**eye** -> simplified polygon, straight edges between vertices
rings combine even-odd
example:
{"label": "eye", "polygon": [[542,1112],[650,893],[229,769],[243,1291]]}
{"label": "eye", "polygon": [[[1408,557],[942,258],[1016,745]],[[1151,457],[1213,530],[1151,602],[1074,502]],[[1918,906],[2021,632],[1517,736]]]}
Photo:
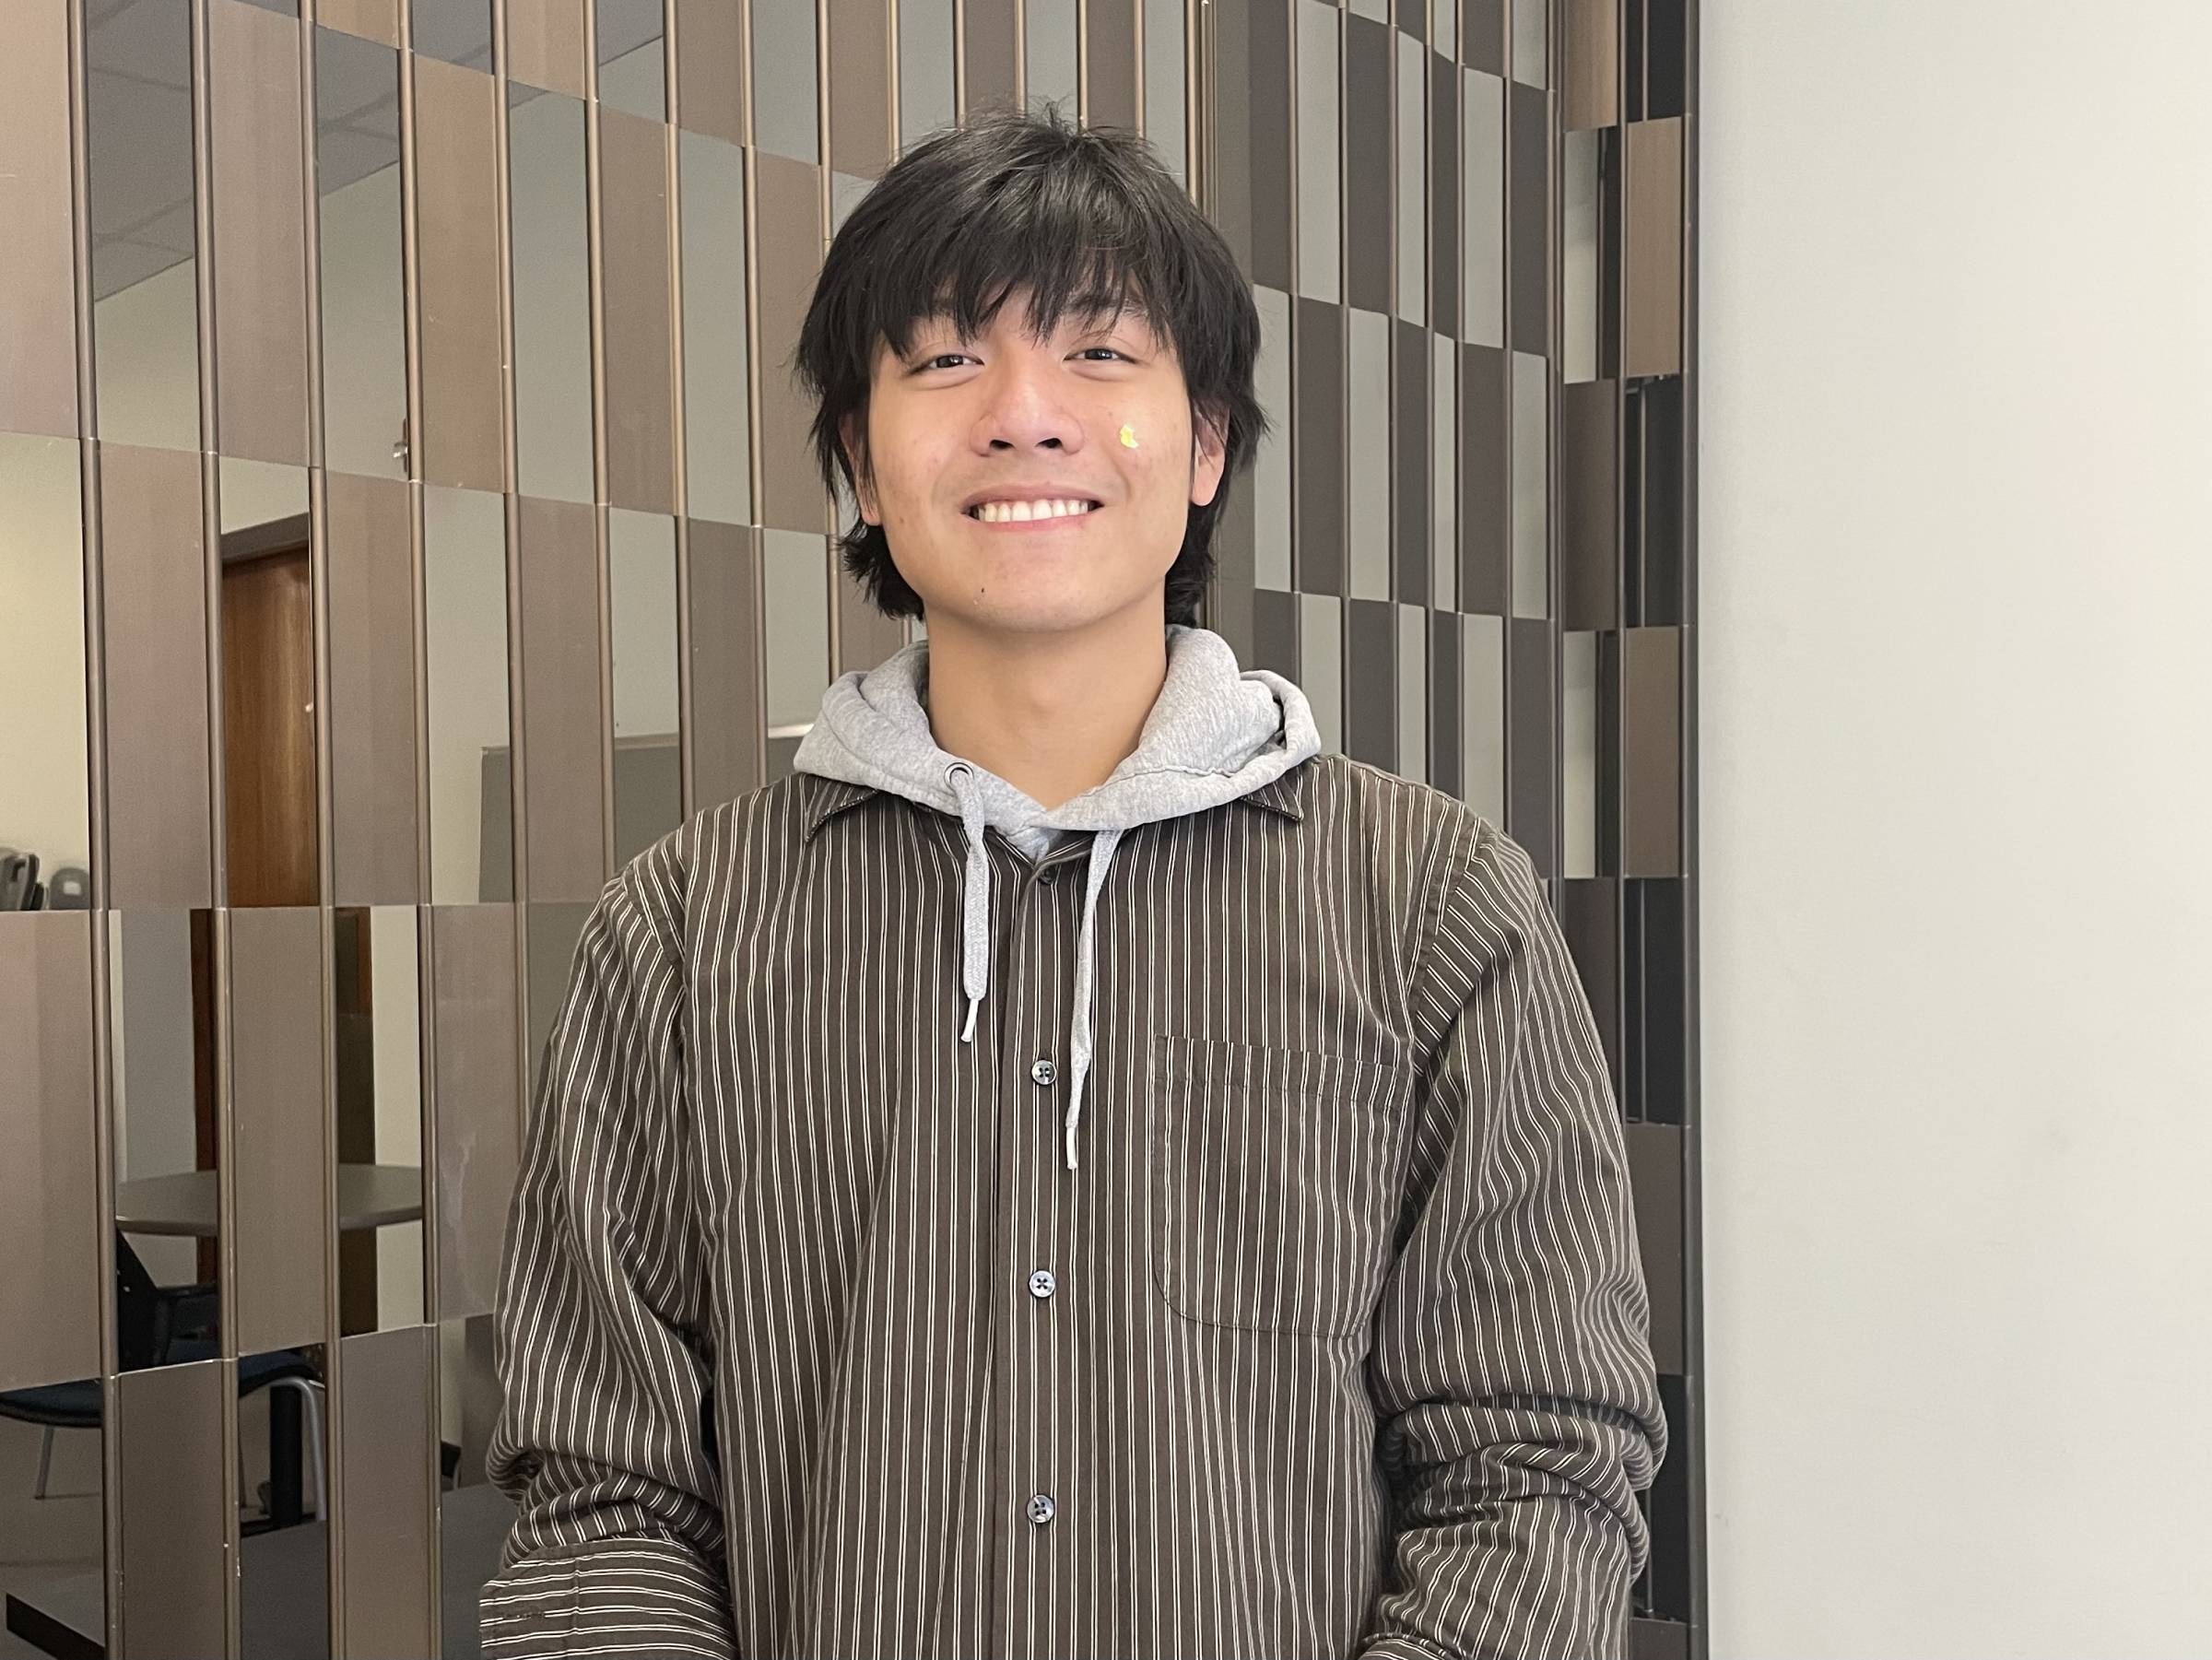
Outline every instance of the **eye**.
{"label": "eye", "polygon": [[1078,355],[1087,356],[1094,352],[1102,352],[1126,362],[1134,362],[1135,359],[1116,348],[1106,347],[1094,347],[1081,349]]}
{"label": "eye", "polygon": [[956,352],[943,352],[922,359],[915,367],[915,372],[925,371],[947,360],[965,358],[967,354]]}

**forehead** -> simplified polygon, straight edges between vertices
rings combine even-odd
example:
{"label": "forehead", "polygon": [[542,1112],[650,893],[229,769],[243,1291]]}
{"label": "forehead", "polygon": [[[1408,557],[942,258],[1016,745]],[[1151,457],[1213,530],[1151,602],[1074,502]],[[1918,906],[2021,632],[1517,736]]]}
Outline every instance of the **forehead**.
{"label": "forehead", "polygon": [[[1060,333],[1116,325],[1151,333],[1152,320],[1142,295],[1133,289],[1115,292],[1093,288],[1066,297],[1053,326]],[[981,324],[984,332],[1034,332],[1033,291],[1027,284],[1011,288],[995,313]],[[915,329],[958,329],[957,309],[952,295],[941,292],[934,304],[924,309],[913,321]]]}

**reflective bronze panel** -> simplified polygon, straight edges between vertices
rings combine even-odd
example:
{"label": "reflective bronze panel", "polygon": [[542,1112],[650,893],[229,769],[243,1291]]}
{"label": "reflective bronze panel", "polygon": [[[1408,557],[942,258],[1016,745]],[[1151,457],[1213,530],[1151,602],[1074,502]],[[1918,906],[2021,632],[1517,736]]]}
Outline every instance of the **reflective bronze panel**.
{"label": "reflective bronze panel", "polygon": [[1622,874],[1633,877],[1675,877],[1681,873],[1682,734],[1681,729],[1681,628],[1633,628],[1623,631],[1623,741],[1627,755],[1627,775],[1623,782]]}
{"label": "reflective bronze panel", "polygon": [[1349,595],[1381,601],[1391,595],[1391,465],[1390,318],[1379,312],[1346,307],[1347,411],[1344,427],[1344,467],[1349,537]]}
{"label": "reflective bronze panel", "polygon": [[208,0],[212,200],[214,250],[217,430],[224,455],[305,465],[308,456],[304,203],[299,23],[242,0]]}
{"label": "reflective bronze panel", "polygon": [[1512,344],[1516,350],[1543,356],[1550,351],[1550,133],[1547,95],[1541,88],[1515,80],[1506,84],[1509,155],[1507,173],[1509,318]]}
{"label": "reflective bronze panel", "polygon": [[1606,630],[1618,626],[1616,419],[1617,384],[1609,380],[1565,385],[1560,394],[1559,582],[1562,626],[1571,629]]}
{"label": "reflective bronze panel", "polygon": [[338,1162],[340,1329],[344,1335],[418,1325],[425,1318],[422,1149],[422,1065],[418,911],[411,906],[341,907],[333,915],[331,980],[334,1022],[335,1157]]}
{"label": "reflective bronze panel", "polygon": [[409,476],[402,238],[401,154],[398,101],[398,54],[386,47],[319,27],[315,35],[316,140],[324,457],[330,471],[397,479]]}
{"label": "reflective bronze panel", "polygon": [[[1297,526],[1294,567],[1299,589],[1309,594],[1342,594],[1346,576],[1344,510],[1344,312],[1338,306],[1300,296],[1295,300],[1294,413]],[[1316,0],[1299,0],[1301,6]]]}
{"label": "reflective bronze panel", "polygon": [[1355,598],[1347,601],[1344,616],[1346,658],[1359,668],[1345,678],[1344,750],[1353,758],[1387,770],[1397,769],[1396,719],[1398,708],[1395,607],[1385,600]]}
{"label": "reflective bronze panel", "polygon": [[406,0],[412,9],[412,46],[418,59],[426,56],[488,73],[492,69],[491,0]]}
{"label": "reflective bronze panel", "polygon": [[1459,606],[1463,611],[1501,615],[1508,609],[1508,576],[1512,547],[1512,496],[1509,482],[1511,418],[1510,361],[1505,352],[1478,345],[1460,348],[1460,546]]}
{"label": "reflective bronze panel", "polygon": [[818,166],[820,161],[817,79],[817,11],[814,0],[749,0],[752,45],[754,143],[764,152]]}
{"label": "reflective bronze panel", "polygon": [[414,57],[417,140],[426,162],[416,173],[420,279],[422,442],[418,475],[428,482],[491,490],[503,489],[500,291],[497,242],[497,163],[498,84],[488,76],[418,53]]}
{"label": "reflective bronze panel", "polygon": [[753,789],[762,782],[763,750],[760,574],[756,529],[694,519],[688,525],[689,542],[693,727],[688,735],[693,752],[694,783],[699,806],[709,806]]}
{"label": "reflective bronze panel", "polygon": [[91,948],[92,914],[86,911],[0,913],[0,1007],[9,1010],[14,1037],[0,1049],[0,1256],[9,1267],[0,1277],[0,1391],[55,1383],[99,1372],[101,1307],[98,1261]]}
{"label": "reflective bronze panel", "polygon": [[1339,188],[1339,45],[1340,10],[1327,0],[1296,0],[1296,60],[1297,292],[1301,298],[1334,302],[1339,298],[1343,230]]}
{"label": "reflective bronze panel", "polygon": [[967,0],[964,8],[962,117],[990,107],[1011,107],[1017,92],[1017,0]]}
{"label": "reflective bronze panel", "polygon": [[609,583],[613,702],[615,842],[612,860],[617,869],[680,823],[682,814],[675,521],[669,518],[616,508],[609,513]]}
{"label": "reflective bronze panel", "polygon": [[1083,113],[1086,124],[1134,129],[1137,125],[1135,13],[1134,0],[1088,0],[1083,9],[1086,101]]}
{"label": "reflective bronze panel", "polygon": [[1681,371],[1682,246],[1683,242],[1683,121],[1678,118],[1629,124],[1626,127],[1625,183],[1626,218],[1623,281],[1627,311],[1623,373],[1629,376],[1676,374]]}
{"label": "reflective bronze panel", "polygon": [[736,525],[752,518],[749,365],[747,340],[744,154],[735,144],[688,130],[678,137],[684,376],[684,436],[688,502],[691,516]]}
{"label": "reflective bronze panel", "polygon": [[618,110],[602,110],[600,124],[601,208],[603,227],[606,469],[608,499],[614,504],[659,512],[674,511],[672,383],[666,141],[665,125]]}
{"label": "reflective bronze panel", "polygon": [[499,495],[431,487],[423,490],[429,750],[431,901],[443,905],[511,899],[512,876],[505,527],[503,500]]}
{"label": "reflective bronze panel", "polygon": [[494,1367],[493,1324],[489,1314],[444,1322],[438,1327],[439,1429],[441,1459],[453,1469],[440,1493],[439,1564],[442,1653],[449,1658],[477,1653],[479,1631],[478,1592],[500,1566],[502,1547],[514,1520],[514,1506],[484,1476],[484,1452],[501,1396]]}
{"label": "reflective bronze panel", "polygon": [[224,1424],[229,1369],[218,1360],[127,1372],[118,1381],[116,1424],[122,1490],[112,1499],[121,1511],[122,1660],[166,1660],[178,1655],[218,1655],[227,1652],[224,1578],[229,1563],[226,1539]]}
{"label": "reflective bronze panel", "polygon": [[[231,913],[232,1148],[234,1173],[238,1342],[241,1351],[271,1349],[317,1341],[327,1321],[324,1167],[327,1152],[323,1083],[324,972],[318,911],[311,907],[236,911]],[[355,1195],[340,1192],[341,1208],[355,1202]]]}
{"label": "reflective bronze panel", "polygon": [[243,1504],[238,1558],[241,1651],[243,1655],[297,1654],[311,1660],[329,1653],[330,1602],[328,1493],[332,1450],[324,1346],[321,1343],[240,1355],[238,1362],[237,1429]]}
{"label": "reflective bronze panel", "polygon": [[896,6],[900,143],[901,149],[934,131],[955,124],[955,16],[952,6],[937,3]]}
{"label": "reflective bronze panel", "polygon": [[529,87],[555,90],[580,100],[586,95],[584,9],[582,0],[507,0],[507,76]]}
{"label": "reflective bronze panel", "polygon": [[1144,134],[1177,182],[1188,184],[1186,96],[1186,11],[1180,0],[1142,0],[1143,44],[1141,118]]}
{"label": "reflective bronze panel", "polygon": [[1553,850],[1556,818],[1554,794],[1558,762],[1555,709],[1557,666],[1554,630],[1547,618],[1514,617],[1509,619],[1506,694],[1508,770],[1505,828],[1528,852],[1539,878],[1549,879],[1557,873]]}
{"label": "reflective bronze panel", "polygon": [[447,1319],[490,1311],[496,1294],[505,1213],[516,1172],[521,1112],[517,1061],[517,1009],[514,922],[512,905],[435,906],[429,914],[432,972],[438,1249],[438,1313]]}
{"label": "reflective bronze panel", "polygon": [[1288,590],[1291,584],[1292,509],[1292,448],[1295,433],[1291,389],[1291,298],[1274,287],[1255,287],[1254,298],[1263,333],[1254,377],[1256,392],[1271,429],[1255,457],[1249,496],[1253,517],[1253,579],[1260,588]]}
{"label": "reflective bronze panel", "polygon": [[712,135],[735,147],[747,139],[743,53],[743,9],[726,0],[673,0],[677,43],[677,119],[687,131]]}
{"label": "reflective bronze panel", "polygon": [[399,8],[404,0],[317,0],[316,16],[318,24],[388,46],[397,46],[399,39],[398,27]]}
{"label": "reflective bronze panel", "polygon": [[873,180],[888,165],[894,141],[890,127],[889,60],[890,9],[886,0],[828,0],[829,74],[833,91],[830,107],[830,166],[838,171]]}
{"label": "reflective bronze panel", "polygon": [[1466,614],[1461,618],[1460,717],[1462,770],[1461,795],[1469,805],[1503,828],[1507,815],[1504,619],[1499,616]]}
{"label": "reflective bronze panel", "polygon": [[1362,17],[1348,14],[1343,19],[1345,300],[1348,305],[1380,312],[1393,305],[1394,208],[1396,178],[1391,164],[1393,53],[1390,29]]}
{"label": "reflective bronze panel", "polygon": [[830,677],[830,571],[825,537],[771,529],[763,538],[767,736],[770,741],[770,776],[787,771],[789,750],[812,723]]}
{"label": "reflective bronze panel", "polygon": [[512,84],[509,147],[512,264],[516,275],[513,318],[518,489],[524,495],[590,503],[594,497],[593,380],[586,175],[585,106],[576,99]]}
{"label": "reflective bronze panel", "polygon": [[346,1498],[344,1539],[345,1637],[349,1653],[362,1655],[426,1655],[433,1653],[430,1620],[436,1568],[430,1534],[437,1435],[432,1415],[437,1328],[418,1324],[403,1328],[342,1338],[338,1348],[344,1403],[336,1441]]}
{"label": "reflective bronze panel", "polygon": [[618,110],[658,124],[666,121],[665,57],[665,18],[663,0],[594,0],[598,100],[604,109]]}
{"label": "reflective bronze panel", "polygon": [[1300,655],[1296,678],[1311,700],[1324,752],[1337,752],[1345,749],[1344,601],[1335,595],[1302,594],[1299,596]]}
{"label": "reflective bronze panel", "polygon": [[1618,101],[1620,0],[1564,0],[1564,74],[1562,79],[1562,124],[1571,130],[1610,126],[1619,119]]}
{"label": "reflective bronze panel", "polygon": [[1462,109],[1460,177],[1463,194],[1460,337],[1468,342],[1496,347],[1504,344],[1505,265],[1504,261],[1505,172],[1504,82],[1497,77],[1464,69],[1460,83]]}
{"label": "reflective bronze panel", "polygon": [[329,568],[331,789],[335,903],[404,905],[418,902],[416,651],[408,492],[404,483],[331,473],[325,496]]}
{"label": "reflective bronze panel", "polygon": [[591,908],[590,901],[531,902],[526,906],[527,948],[524,991],[526,1054],[528,1057],[527,1097],[534,1110],[539,1102],[549,1038],[569,987],[577,944]]}
{"label": "reflective bronze panel", "polygon": [[1426,143],[1429,132],[1425,103],[1428,82],[1425,55],[1419,41],[1409,34],[1394,34],[1396,150],[1394,159],[1395,291],[1394,304],[1399,317],[1418,324],[1426,320],[1427,252],[1428,244]]}
{"label": "reflective bronze panel", "polygon": [[601,750],[606,719],[601,699],[601,627],[594,516],[590,507],[524,498],[517,500],[522,594],[523,728],[526,748],[524,836],[530,894],[540,900],[589,900],[598,892],[607,875]]}
{"label": "reflective bronze panel", "polygon": [[17,0],[0,22],[0,222],[8,228],[0,241],[0,431],[73,434],[77,430],[73,223],[70,169],[70,91],[67,20],[71,0]]}
{"label": "reflective bronze panel", "polygon": [[758,237],[754,248],[761,371],[759,390],[761,496],[757,507],[760,524],[783,529],[820,532],[830,528],[829,500],[806,436],[813,411],[788,372],[824,248],[817,169],[760,149],[754,155]]}
{"label": "reflective bronze panel", "polygon": [[1389,511],[1396,553],[1392,592],[1397,600],[1417,605],[1429,601],[1430,582],[1430,419],[1433,407],[1429,383],[1433,336],[1416,324],[1397,320],[1392,324],[1393,349],[1392,423],[1394,438],[1391,479],[1394,497]]}
{"label": "reflective bronze panel", "polygon": [[36,856],[48,908],[89,905],[91,860],[86,668],[85,585],[79,443],[73,439],[0,432],[0,566],[9,584],[8,603],[0,608],[0,705],[10,712],[5,812],[0,814],[0,843],[12,853]]}
{"label": "reflective bronze panel", "polygon": [[1549,579],[1550,500],[1549,473],[1550,434],[1549,364],[1542,358],[1518,351],[1512,354],[1512,612],[1517,618],[1550,616]]}
{"label": "reflective bronze panel", "polygon": [[100,479],[107,713],[108,825],[111,901],[117,905],[201,906],[211,901],[207,629],[199,456],[194,452],[102,444]]}

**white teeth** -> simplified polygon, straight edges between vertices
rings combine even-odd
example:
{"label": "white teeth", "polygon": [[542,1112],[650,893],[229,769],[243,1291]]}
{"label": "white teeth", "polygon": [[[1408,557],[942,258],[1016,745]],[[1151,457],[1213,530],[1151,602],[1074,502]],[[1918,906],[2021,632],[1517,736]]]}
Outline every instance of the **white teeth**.
{"label": "white teeth", "polygon": [[1078,514],[1091,510],[1092,504],[1082,499],[985,502],[973,511],[972,515],[984,523],[1018,522]]}

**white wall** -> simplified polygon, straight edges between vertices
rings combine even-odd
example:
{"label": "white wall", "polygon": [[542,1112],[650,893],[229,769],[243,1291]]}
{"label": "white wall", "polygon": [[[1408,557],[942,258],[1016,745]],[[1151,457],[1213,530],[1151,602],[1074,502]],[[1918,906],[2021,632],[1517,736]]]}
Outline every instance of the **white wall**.
{"label": "white wall", "polygon": [[2048,0],[1706,0],[1703,61],[1702,752],[1705,1241],[1714,1655],[2202,1655],[2212,1652],[2212,1447],[2201,1407],[2212,1354],[2212,923],[2205,855],[2212,809],[2212,151],[2203,127],[2212,11],[2192,0],[2122,0],[2089,10]]}

